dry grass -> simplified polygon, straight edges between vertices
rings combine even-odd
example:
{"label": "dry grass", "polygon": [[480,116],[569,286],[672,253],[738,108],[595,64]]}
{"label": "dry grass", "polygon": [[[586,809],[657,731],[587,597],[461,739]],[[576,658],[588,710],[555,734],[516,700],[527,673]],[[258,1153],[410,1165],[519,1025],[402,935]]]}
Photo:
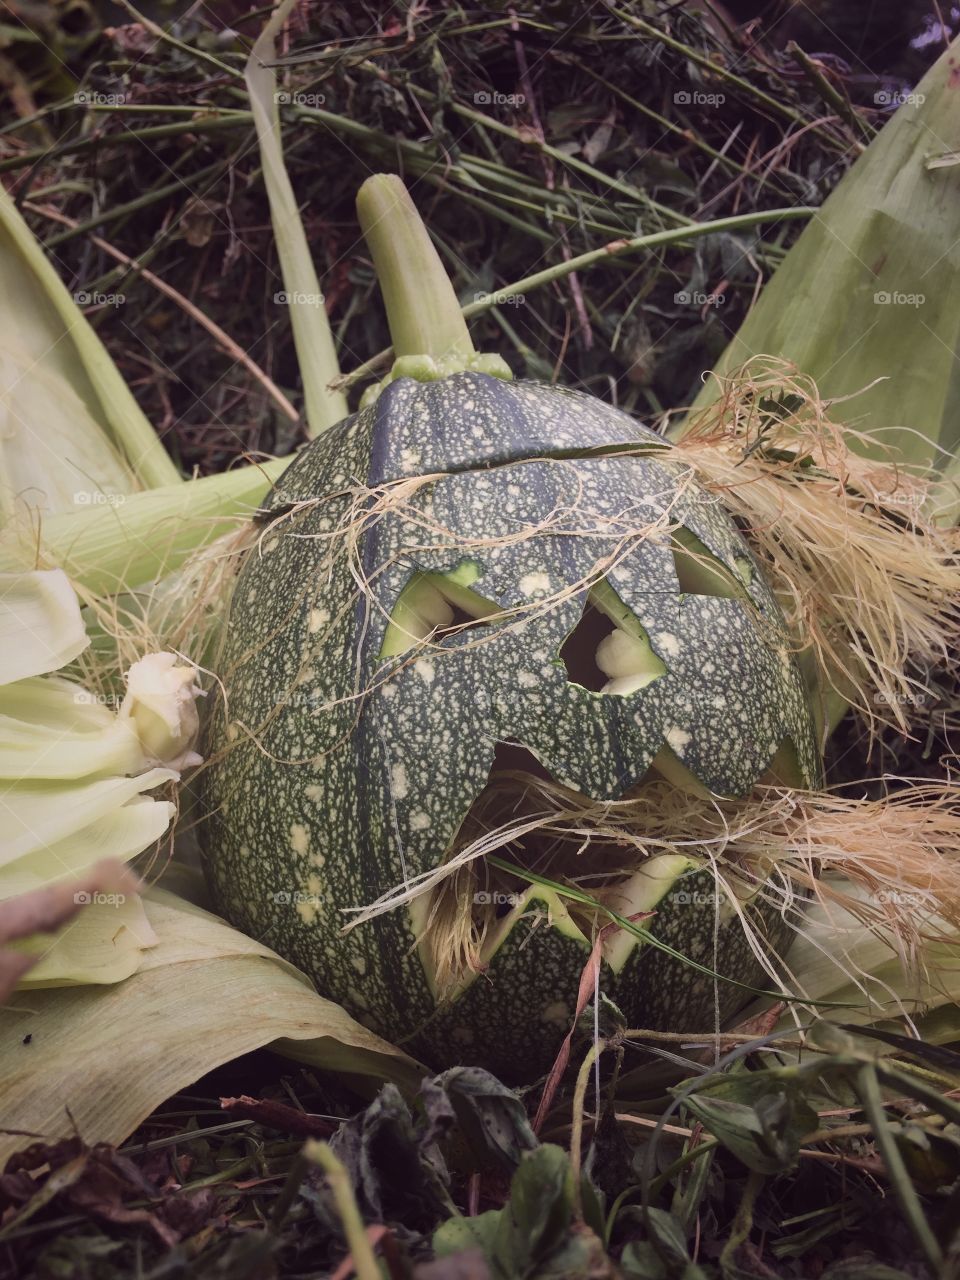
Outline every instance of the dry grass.
{"label": "dry grass", "polygon": [[745,366],[736,376],[723,381],[721,399],[693,422],[679,449],[702,481],[740,521],[763,564],[793,633],[811,645],[828,686],[853,703],[871,726],[885,722],[909,732],[912,710],[931,696],[917,671],[953,660],[960,641],[960,531],[935,524],[934,478],[904,468],[874,438],[832,419],[835,402],[821,400],[814,384],[781,362],[765,358]]}
{"label": "dry grass", "polygon": [[[484,860],[494,853],[555,882],[561,897],[569,886],[594,900],[594,929],[605,923],[616,906],[617,886],[647,859],[663,853],[689,852],[714,874],[718,893],[737,910],[756,954],[773,978],[784,979],[776,957],[767,954],[738,903],[752,890],[760,890],[799,931],[803,928],[804,903],[811,897],[843,907],[879,935],[891,937],[907,964],[917,963],[923,943],[960,927],[960,806],[941,782],[912,782],[899,791],[875,800],[760,786],[747,801],[705,800],[685,793],[668,783],[646,783],[620,801],[594,801],[549,781],[516,772],[496,777],[473,809],[454,852],[443,864],[390,891],[359,912],[349,927],[429,893],[425,937],[441,990],[482,967],[483,946],[497,919],[492,905],[475,906],[476,889],[516,892],[524,880],[492,869]],[[580,907],[582,922],[591,914]]]}

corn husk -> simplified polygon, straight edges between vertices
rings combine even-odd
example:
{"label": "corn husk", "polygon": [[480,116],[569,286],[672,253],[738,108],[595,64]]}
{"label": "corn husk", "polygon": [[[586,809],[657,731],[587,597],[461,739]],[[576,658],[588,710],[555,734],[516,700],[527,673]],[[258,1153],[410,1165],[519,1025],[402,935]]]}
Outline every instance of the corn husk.
{"label": "corn husk", "polygon": [[[140,950],[156,942],[137,895],[142,885],[138,877],[116,860],[105,859],[71,883],[51,885],[0,902],[0,1006],[4,1004],[17,985],[58,985],[75,979],[75,974],[81,971],[83,981],[100,982],[117,981],[136,970]],[[96,948],[76,944],[74,938],[85,938],[86,914],[102,914],[102,908],[122,904],[109,931],[100,926]],[[78,926],[75,934],[69,927],[71,922]],[[50,946],[51,935],[56,935],[56,941]]]}
{"label": "corn husk", "polygon": [[[119,711],[80,683],[57,674],[57,669],[79,657],[88,645],[78,599],[61,569],[0,575],[0,903],[72,881],[81,883],[105,857],[124,864],[157,842],[168,829],[177,807],[171,799],[157,799],[148,793],[179,778],[179,769],[200,760],[192,750],[199,728],[195,708],[195,669],[172,655],[154,654],[138,663]],[[135,971],[142,951],[154,941],[136,891],[94,895],[80,918],[68,920],[58,932],[27,937],[16,944],[17,951],[36,960],[27,982],[37,985],[119,981]]]}
{"label": "corn husk", "polygon": [[[960,170],[955,78],[960,41],[955,39],[850,170],[804,230],[722,356],[715,371],[723,377],[760,353],[784,358],[816,381],[825,400],[862,393],[847,407],[857,426],[898,451],[904,461],[941,468],[960,444],[960,313],[955,302],[960,269]],[[703,408],[720,394],[716,381],[709,377],[694,407]]]}
{"label": "corn husk", "polygon": [[[411,1059],[355,1022],[342,1009],[317,995],[306,978],[264,946],[176,896],[155,889],[146,900],[146,917],[159,942],[144,955],[138,972],[117,985],[26,992],[11,999],[0,1021],[0,1112],[17,1128],[54,1140],[78,1132],[88,1141],[122,1142],[162,1101],[216,1067],[254,1049],[271,1045],[317,1067],[388,1079],[414,1088],[422,1073]],[[25,1144],[22,1135],[0,1133],[0,1164]],[[28,1033],[37,1052],[25,1053],[22,1041]]]}
{"label": "corn husk", "polygon": [[108,353],[7,194],[0,187],[0,296],[17,302],[7,309],[0,337],[0,523],[23,508],[51,513],[81,510],[86,506],[107,505],[143,487],[178,482],[179,475]]}
{"label": "corn husk", "polygon": [[[825,885],[827,892],[808,909],[802,929],[788,955],[789,968],[796,976],[796,994],[810,1003],[794,1007],[780,1019],[782,1028],[807,1023],[818,1005],[835,1004],[829,1015],[834,1020],[861,1026],[896,1024],[894,1029],[919,1036],[931,1043],[948,1043],[956,1038],[960,1025],[960,932],[955,924],[937,916],[928,904],[915,909],[917,931],[924,935],[923,946],[911,952],[902,935],[866,918],[860,904],[868,904],[865,888],[839,875],[831,875]],[[771,1004],[764,998],[737,1016],[738,1023],[761,1015]]]}
{"label": "corn husk", "polygon": [[128,496],[122,503],[96,506],[74,516],[56,515],[38,522],[19,520],[0,532],[0,572],[39,567],[63,568],[75,587],[89,594],[106,595],[149,584],[179,569],[202,548],[247,521],[289,460],[280,459]]}

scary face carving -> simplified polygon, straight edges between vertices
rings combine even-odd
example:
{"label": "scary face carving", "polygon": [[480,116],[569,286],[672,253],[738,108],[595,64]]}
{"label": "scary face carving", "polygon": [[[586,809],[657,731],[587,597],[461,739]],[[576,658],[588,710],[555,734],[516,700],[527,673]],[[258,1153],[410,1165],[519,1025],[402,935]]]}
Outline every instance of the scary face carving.
{"label": "scary face carving", "polygon": [[[371,406],[313,443],[290,468],[269,498],[270,525],[238,577],[221,669],[229,700],[212,725],[207,754],[221,753],[204,775],[206,860],[214,891],[231,921],[266,940],[376,1030],[436,1062],[477,1061],[510,1078],[544,1068],[567,1027],[591,937],[555,890],[532,885],[500,904],[475,970],[444,986],[421,939],[431,920],[428,893],[341,934],[346,912],[430,874],[463,842],[472,808],[501,768],[524,763],[567,791],[597,801],[617,800],[654,776],[703,795],[744,796],[770,771],[792,784],[814,785],[819,768],[810,712],[778,607],[735,524],[654,434],[588,396],[466,373],[436,383],[396,382]],[[712,955],[717,927],[732,963],[749,964],[737,912],[713,904],[698,916],[683,899],[714,882],[687,850],[646,860],[623,891],[632,911],[657,908],[656,934],[685,954]],[[713,1008],[713,986],[661,951],[619,934],[604,948],[603,987],[636,1025],[657,1025]],[[774,942],[785,930],[757,901],[753,906]]]}

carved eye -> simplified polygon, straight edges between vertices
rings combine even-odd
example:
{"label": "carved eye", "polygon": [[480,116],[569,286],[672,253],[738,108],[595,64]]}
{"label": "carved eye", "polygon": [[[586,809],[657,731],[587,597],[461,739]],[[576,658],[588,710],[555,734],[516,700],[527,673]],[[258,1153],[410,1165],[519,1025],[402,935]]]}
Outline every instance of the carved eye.
{"label": "carved eye", "polygon": [[394,606],[380,651],[381,660],[396,657],[425,642],[438,643],[446,636],[473,626],[486,624],[504,612],[498,605],[472,590],[470,585],[480,577],[480,567],[471,561],[465,561],[450,574],[415,573],[405,585]]}
{"label": "carved eye", "polygon": [[561,647],[560,654],[570,681],[594,692],[625,696],[636,692],[667,672],[667,667],[651,647],[646,631],[605,580],[591,587],[582,616]]}

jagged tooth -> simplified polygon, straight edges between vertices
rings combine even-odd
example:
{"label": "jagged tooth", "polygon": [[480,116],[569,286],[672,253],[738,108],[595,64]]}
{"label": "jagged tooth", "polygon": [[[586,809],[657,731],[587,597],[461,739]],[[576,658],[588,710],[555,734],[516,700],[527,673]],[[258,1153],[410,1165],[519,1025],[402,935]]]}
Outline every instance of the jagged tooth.
{"label": "jagged tooth", "polygon": [[[627,918],[657,909],[666,894],[682,883],[684,877],[698,866],[696,858],[682,854],[664,854],[650,857],[626,880],[619,886],[611,904],[616,911]],[[636,947],[645,945],[642,940],[625,930],[618,930],[609,935],[602,949],[604,958],[614,971],[618,974]]]}

